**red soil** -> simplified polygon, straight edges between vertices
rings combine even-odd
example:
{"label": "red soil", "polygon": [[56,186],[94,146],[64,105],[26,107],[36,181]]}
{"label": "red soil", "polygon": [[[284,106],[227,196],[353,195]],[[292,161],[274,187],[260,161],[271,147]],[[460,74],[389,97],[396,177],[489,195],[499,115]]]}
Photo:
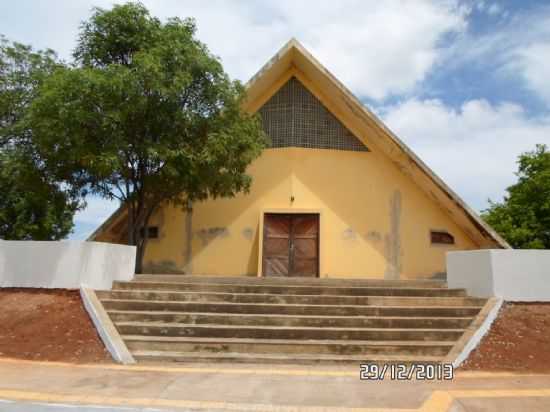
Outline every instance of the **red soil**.
{"label": "red soil", "polygon": [[550,372],[550,303],[505,303],[501,309],[498,317],[493,324],[490,330],[479,345],[470,355],[461,368],[465,370],[471,370],[533,372]]}
{"label": "red soil", "polygon": [[0,356],[12,358],[49,361],[60,361],[78,363],[112,362],[112,358],[105,348],[96,331],[83,305],[78,290],[16,288],[2,288],[0,292]]}

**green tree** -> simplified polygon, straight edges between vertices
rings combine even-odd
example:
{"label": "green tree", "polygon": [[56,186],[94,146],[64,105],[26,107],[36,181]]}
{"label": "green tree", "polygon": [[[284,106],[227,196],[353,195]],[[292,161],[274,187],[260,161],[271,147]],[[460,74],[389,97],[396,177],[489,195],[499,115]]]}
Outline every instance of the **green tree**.
{"label": "green tree", "polygon": [[63,187],[47,172],[41,159],[35,149],[32,132],[25,120],[30,104],[37,95],[40,84],[56,69],[61,66],[52,50],[34,52],[30,47],[17,43],[11,43],[0,36],[0,229],[0,238],[14,240],[53,240],[64,238],[72,229],[73,215],[79,206],[78,197],[67,185]]}
{"label": "green tree", "polygon": [[490,207],[482,213],[483,218],[509,242],[512,247],[524,249],[550,249],[550,152],[546,145],[538,145],[534,151],[521,154],[518,161],[519,166],[517,174],[519,182],[507,188],[507,194],[502,203],[490,202]]}
{"label": "green tree", "polygon": [[231,196],[249,189],[252,179],[245,173],[249,163],[259,155],[267,142],[257,117],[243,112],[241,108],[246,91],[238,81],[230,81],[221,64],[195,36],[196,27],[193,20],[170,19],[164,23],[150,16],[146,8],[138,3],[127,3],[108,10],[96,8],[90,20],[82,24],[75,56],[76,67],[59,69],[44,83],[39,97],[33,102],[30,116],[37,143],[51,170],[55,170],[56,176],[84,185],[93,193],[109,199],[118,199],[128,211],[128,243],[137,246],[136,272],[141,272],[148,231],[143,229],[159,206],[168,202],[183,205],[210,197]]}
{"label": "green tree", "polygon": [[8,150],[0,153],[0,215],[0,239],[11,240],[57,240],[66,237],[73,228],[73,216],[79,205],[78,200],[71,197],[67,191],[63,190],[40,169],[32,161],[24,152]]}

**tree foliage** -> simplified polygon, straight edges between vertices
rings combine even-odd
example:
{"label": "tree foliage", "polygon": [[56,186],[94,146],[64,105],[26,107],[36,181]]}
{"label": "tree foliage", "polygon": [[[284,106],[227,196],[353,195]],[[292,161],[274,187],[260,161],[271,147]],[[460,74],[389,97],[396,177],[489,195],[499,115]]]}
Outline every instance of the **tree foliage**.
{"label": "tree foliage", "polygon": [[51,50],[41,51],[33,51],[31,47],[16,42],[12,43],[0,35],[0,148],[31,143],[31,134],[23,120],[30,104],[37,94],[40,85],[49,74],[62,65],[56,59],[55,53]]}
{"label": "tree foliage", "polygon": [[89,21],[82,24],[78,44],[74,54],[77,66],[61,68],[45,81],[40,94],[33,102],[30,116],[37,143],[50,168],[59,177],[86,187],[92,192],[109,199],[119,199],[128,209],[128,242],[138,247],[138,263],[136,268],[139,273],[148,232],[141,230],[161,204],[168,202],[181,204],[210,197],[231,196],[249,189],[252,180],[246,173],[247,165],[260,154],[266,143],[259,121],[241,110],[245,92],[241,83],[229,79],[220,62],[195,36],[196,27],[193,20],[170,19],[164,23],[150,16],[144,6],[138,3],[127,3],[108,10],[96,9]]}
{"label": "tree foliage", "polygon": [[519,156],[518,165],[518,182],[507,188],[507,194],[502,203],[490,202],[490,207],[483,213],[482,217],[509,242],[512,247],[526,249],[550,249],[550,152],[546,145],[538,145],[534,151],[525,153]]}
{"label": "tree foliage", "polygon": [[79,206],[78,198],[66,184],[64,188],[47,172],[34,144],[32,129],[27,125],[26,118],[30,104],[36,98],[40,86],[47,77],[61,65],[52,51],[33,51],[30,47],[17,43],[11,43],[0,36],[0,238],[14,240],[56,240],[64,237],[71,231],[73,215]]}
{"label": "tree foliage", "polygon": [[0,239],[11,240],[57,240],[66,237],[70,232],[73,226],[73,216],[79,205],[78,201],[70,197],[67,191],[60,189],[56,183],[51,181],[43,171],[35,165],[32,161],[24,152],[10,150],[5,152],[0,152],[0,215]]}

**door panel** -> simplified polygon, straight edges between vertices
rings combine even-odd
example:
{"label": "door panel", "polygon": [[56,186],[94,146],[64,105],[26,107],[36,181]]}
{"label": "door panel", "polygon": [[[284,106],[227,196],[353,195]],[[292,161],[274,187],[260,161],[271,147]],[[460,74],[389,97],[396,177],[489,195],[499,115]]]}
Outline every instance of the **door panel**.
{"label": "door panel", "polygon": [[288,276],[289,268],[289,264],[288,258],[282,258],[272,257],[264,260],[264,274],[267,276]]}
{"label": "door panel", "polygon": [[318,215],[294,215],[292,218],[292,223],[293,229],[295,234],[304,237],[309,237],[316,238],[318,233]]}
{"label": "door panel", "polygon": [[315,277],[318,275],[317,270],[317,258],[311,259],[295,259],[293,263],[293,270],[289,276],[304,277]]}
{"label": "door panel", "polygon": [[295,215],[292,220],[291,231],[291,276],[318,276],[318,261],[319,219],[318,215]]}
{"label": "door panel", "polygon": [[264,218],[264,230],[262,271],[264,276],[318,276],[319,272],[319,215],[315,214],[266,214]]}
{"label": "door panel", "polygon": [[289,272],[290,258],[290,238],[291,222],[288,215],[272,214],[266,214],[264,218],[263,265],[263,272],[264,276],[287,276]]}

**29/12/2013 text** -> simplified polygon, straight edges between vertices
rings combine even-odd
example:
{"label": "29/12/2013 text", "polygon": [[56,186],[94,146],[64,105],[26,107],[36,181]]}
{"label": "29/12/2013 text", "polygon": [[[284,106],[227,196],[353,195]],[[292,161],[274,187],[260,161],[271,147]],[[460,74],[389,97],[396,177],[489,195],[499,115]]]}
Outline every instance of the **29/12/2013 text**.
{"label": "29/12/2013 text", "polygon": [[452,380],[454,376],[454,369],[452,364],[448,363],[420,364],[413,363],[409,364],[403,364],[397,363],[385,364],[365,363],[360,365],[360,380],[383,380],[387,378],[391,380]]}

